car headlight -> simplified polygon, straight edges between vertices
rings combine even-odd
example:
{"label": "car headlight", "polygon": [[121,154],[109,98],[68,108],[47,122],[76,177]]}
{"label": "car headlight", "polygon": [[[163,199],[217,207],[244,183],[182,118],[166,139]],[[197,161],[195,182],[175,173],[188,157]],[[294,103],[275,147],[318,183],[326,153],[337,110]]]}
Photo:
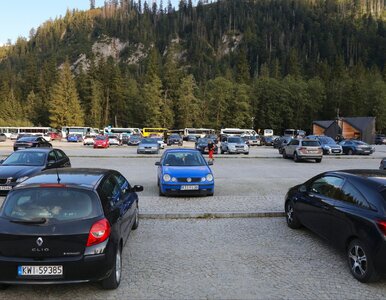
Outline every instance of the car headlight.
{"label": "car headlight", "polygon": [[331,147],[327,145],[326,144],[325,149],[330,150],[331,148]]}
{"label": "car headlight", "polygon": [[213,175],[211,174],[207,174],[206,176],[206,180],[209,181],[213,181]]}
{"label": "car headlight", "polygon": [[26,180],[27,178],[28,180],[28,176],[24,176],[19,178],[15,181],[18,183],[20,183]]}
{"label": "car headlight", "polygon": [[165,182],[169,182],[171,180],[171,176],[169,174],[165,174],[163,175],[163,179]]}

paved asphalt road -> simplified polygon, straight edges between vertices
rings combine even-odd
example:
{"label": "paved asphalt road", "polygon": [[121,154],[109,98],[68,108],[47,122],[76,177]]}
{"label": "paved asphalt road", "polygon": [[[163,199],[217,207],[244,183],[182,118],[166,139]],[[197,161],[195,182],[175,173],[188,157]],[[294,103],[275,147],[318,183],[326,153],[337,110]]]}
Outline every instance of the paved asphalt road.
{"label": "paved asphalt road", "polygon": [[[386,276],[375,284],[362,284],[353,279],[348,270],[344,255],[305,229],[293,231],[286,226],[284,218],[246,218],[242,219],[220,219],[158,220],[142,219],[138,230],[132,234],[124,250],[124,273],[120,289],[113,291],[102,291],[97,284],[87,284],[55,286],[13,286],[4,291],[0,291],[0,299],[129,299],[236,299],[380,299],[386,297]],[[325,157],[321,163],[298,163],[280,158],[276,150],[264,147],[251,150],[251,156],[218,156],[213,167],[216,183],[215,197],[176,198],[158,197],[156,185],[156,168],[154,164],[158,158],[154,156],[137,157],[134,148],[123,147],[97,150],[60,142],[59,147],[70,155],[73,167],[94,167],[113,168],[122,172],[132,184],[143,184],[146,190],[140,195],[141,212],[154,214],[173,212],[235,212],[283,211],[283,198],[289,187],[302,182],[314,175],[326,170],[354,168],[378,168],[380,157],[386,156],[386,146],[378,146],[376,155],[368,157]],[[1,146],[0,155],[4,155],[12,151],[7,146]]]}

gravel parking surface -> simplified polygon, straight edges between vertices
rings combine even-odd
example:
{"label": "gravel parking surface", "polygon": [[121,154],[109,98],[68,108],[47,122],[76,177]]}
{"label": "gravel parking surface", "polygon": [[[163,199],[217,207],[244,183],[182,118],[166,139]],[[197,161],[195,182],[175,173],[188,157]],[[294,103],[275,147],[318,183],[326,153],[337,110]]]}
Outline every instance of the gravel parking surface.
{"label": "gravel parking surface", "polygon": [[[115,291],[105,291],[100,289],[98,284],[85,284],[50,286],[13,286],[4,291],[0,291],[0,299],[204,299],[379,299],[386,296],[386,275],[380,282],[373,284],[362,284],[353,279],[347,267],[344,255],[331,247],[306,229],[294,231],[287,227],[283,218],[245,218],[241,219],[220,219],[158,220],[142,219],[139,229],[132,234],[124,251],[124,275],[120,288]],[[107,149],[93,149],[79,144],[57,143],[57,147],[62,149],[70,156],[73,167],[96,167],[117,169],[125,175],[132,184],[142,184],[145,189],[140,195],[140,213],[156,214],[200,212],[283,212],[283,198],[289,187],[298,184],[323,171],[356,168],[378,168],[381,157],[386,157],[386,146],[378,146],[375,155],[363,157],[359,156],[324,157],[322,163],[307,162],[299,163],[282,159],[274,148],[263,147],[253,148],[250,155],[218,155],[212,168],[215,175],[216,188],[214,197],[158,197],[155,162],[160,159],[157,155],[137,156],[134,148],[118,147]],[[0,155],[5,156],[12,151],[9,145],[0,144]]]}
{"label": "gravel parking surface", "polygon": [[288,228],[283,218],[261,219],[176,220],[159,221],[155,220],[142,221],[138,230],[132,234],[124,251],[124,271],[123,280],[119,289],[115,291],[102,291],[97,284],[89,284],[54,286],[15,286],[1,292],[0,297],[4,299],[69,299],[209,299],[382,299],[386,294],[386,279],[374,284],[361,284],[352,278],[347,268],[344,255],[329,246],[306,229],[294,231]]}

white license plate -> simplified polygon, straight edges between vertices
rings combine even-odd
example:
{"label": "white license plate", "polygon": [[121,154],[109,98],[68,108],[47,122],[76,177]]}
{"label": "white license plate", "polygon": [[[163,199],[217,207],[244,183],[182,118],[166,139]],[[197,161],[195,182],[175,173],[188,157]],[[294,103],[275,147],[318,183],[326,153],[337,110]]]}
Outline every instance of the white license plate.
{"label": "white license plate", "polygon": [[63,275],[63,266],[61,265],[53,265],[49,266],[18,266],[18,275],[21,276],[58,276]]}
{"label": "white license plate", "polygon": [[12,186],[0,186],[0,190],[11,190],[12,188]]}
{"label": "white license plate", "polygon": [[182,185],[181,188],[181,190],[199,190],[199,186],[197,185]]}

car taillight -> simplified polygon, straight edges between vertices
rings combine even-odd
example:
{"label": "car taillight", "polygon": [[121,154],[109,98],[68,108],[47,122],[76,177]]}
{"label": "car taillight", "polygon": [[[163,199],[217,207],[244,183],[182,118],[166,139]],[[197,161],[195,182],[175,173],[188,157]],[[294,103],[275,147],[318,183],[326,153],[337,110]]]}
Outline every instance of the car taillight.
{"label": "car taillight", "polygon": [[93,224],[90,230],[86,246],[88,247],[94,245],[104,242],[110,235],[111,231],[111,227],[108,220],[106,219],[102,219]]}
{"label": "car taillight", "polygon": [[386,236],[386,221],[377,220],[376,222],[378,226],[378,227],[381,231],[383,234],[384,235]]}

